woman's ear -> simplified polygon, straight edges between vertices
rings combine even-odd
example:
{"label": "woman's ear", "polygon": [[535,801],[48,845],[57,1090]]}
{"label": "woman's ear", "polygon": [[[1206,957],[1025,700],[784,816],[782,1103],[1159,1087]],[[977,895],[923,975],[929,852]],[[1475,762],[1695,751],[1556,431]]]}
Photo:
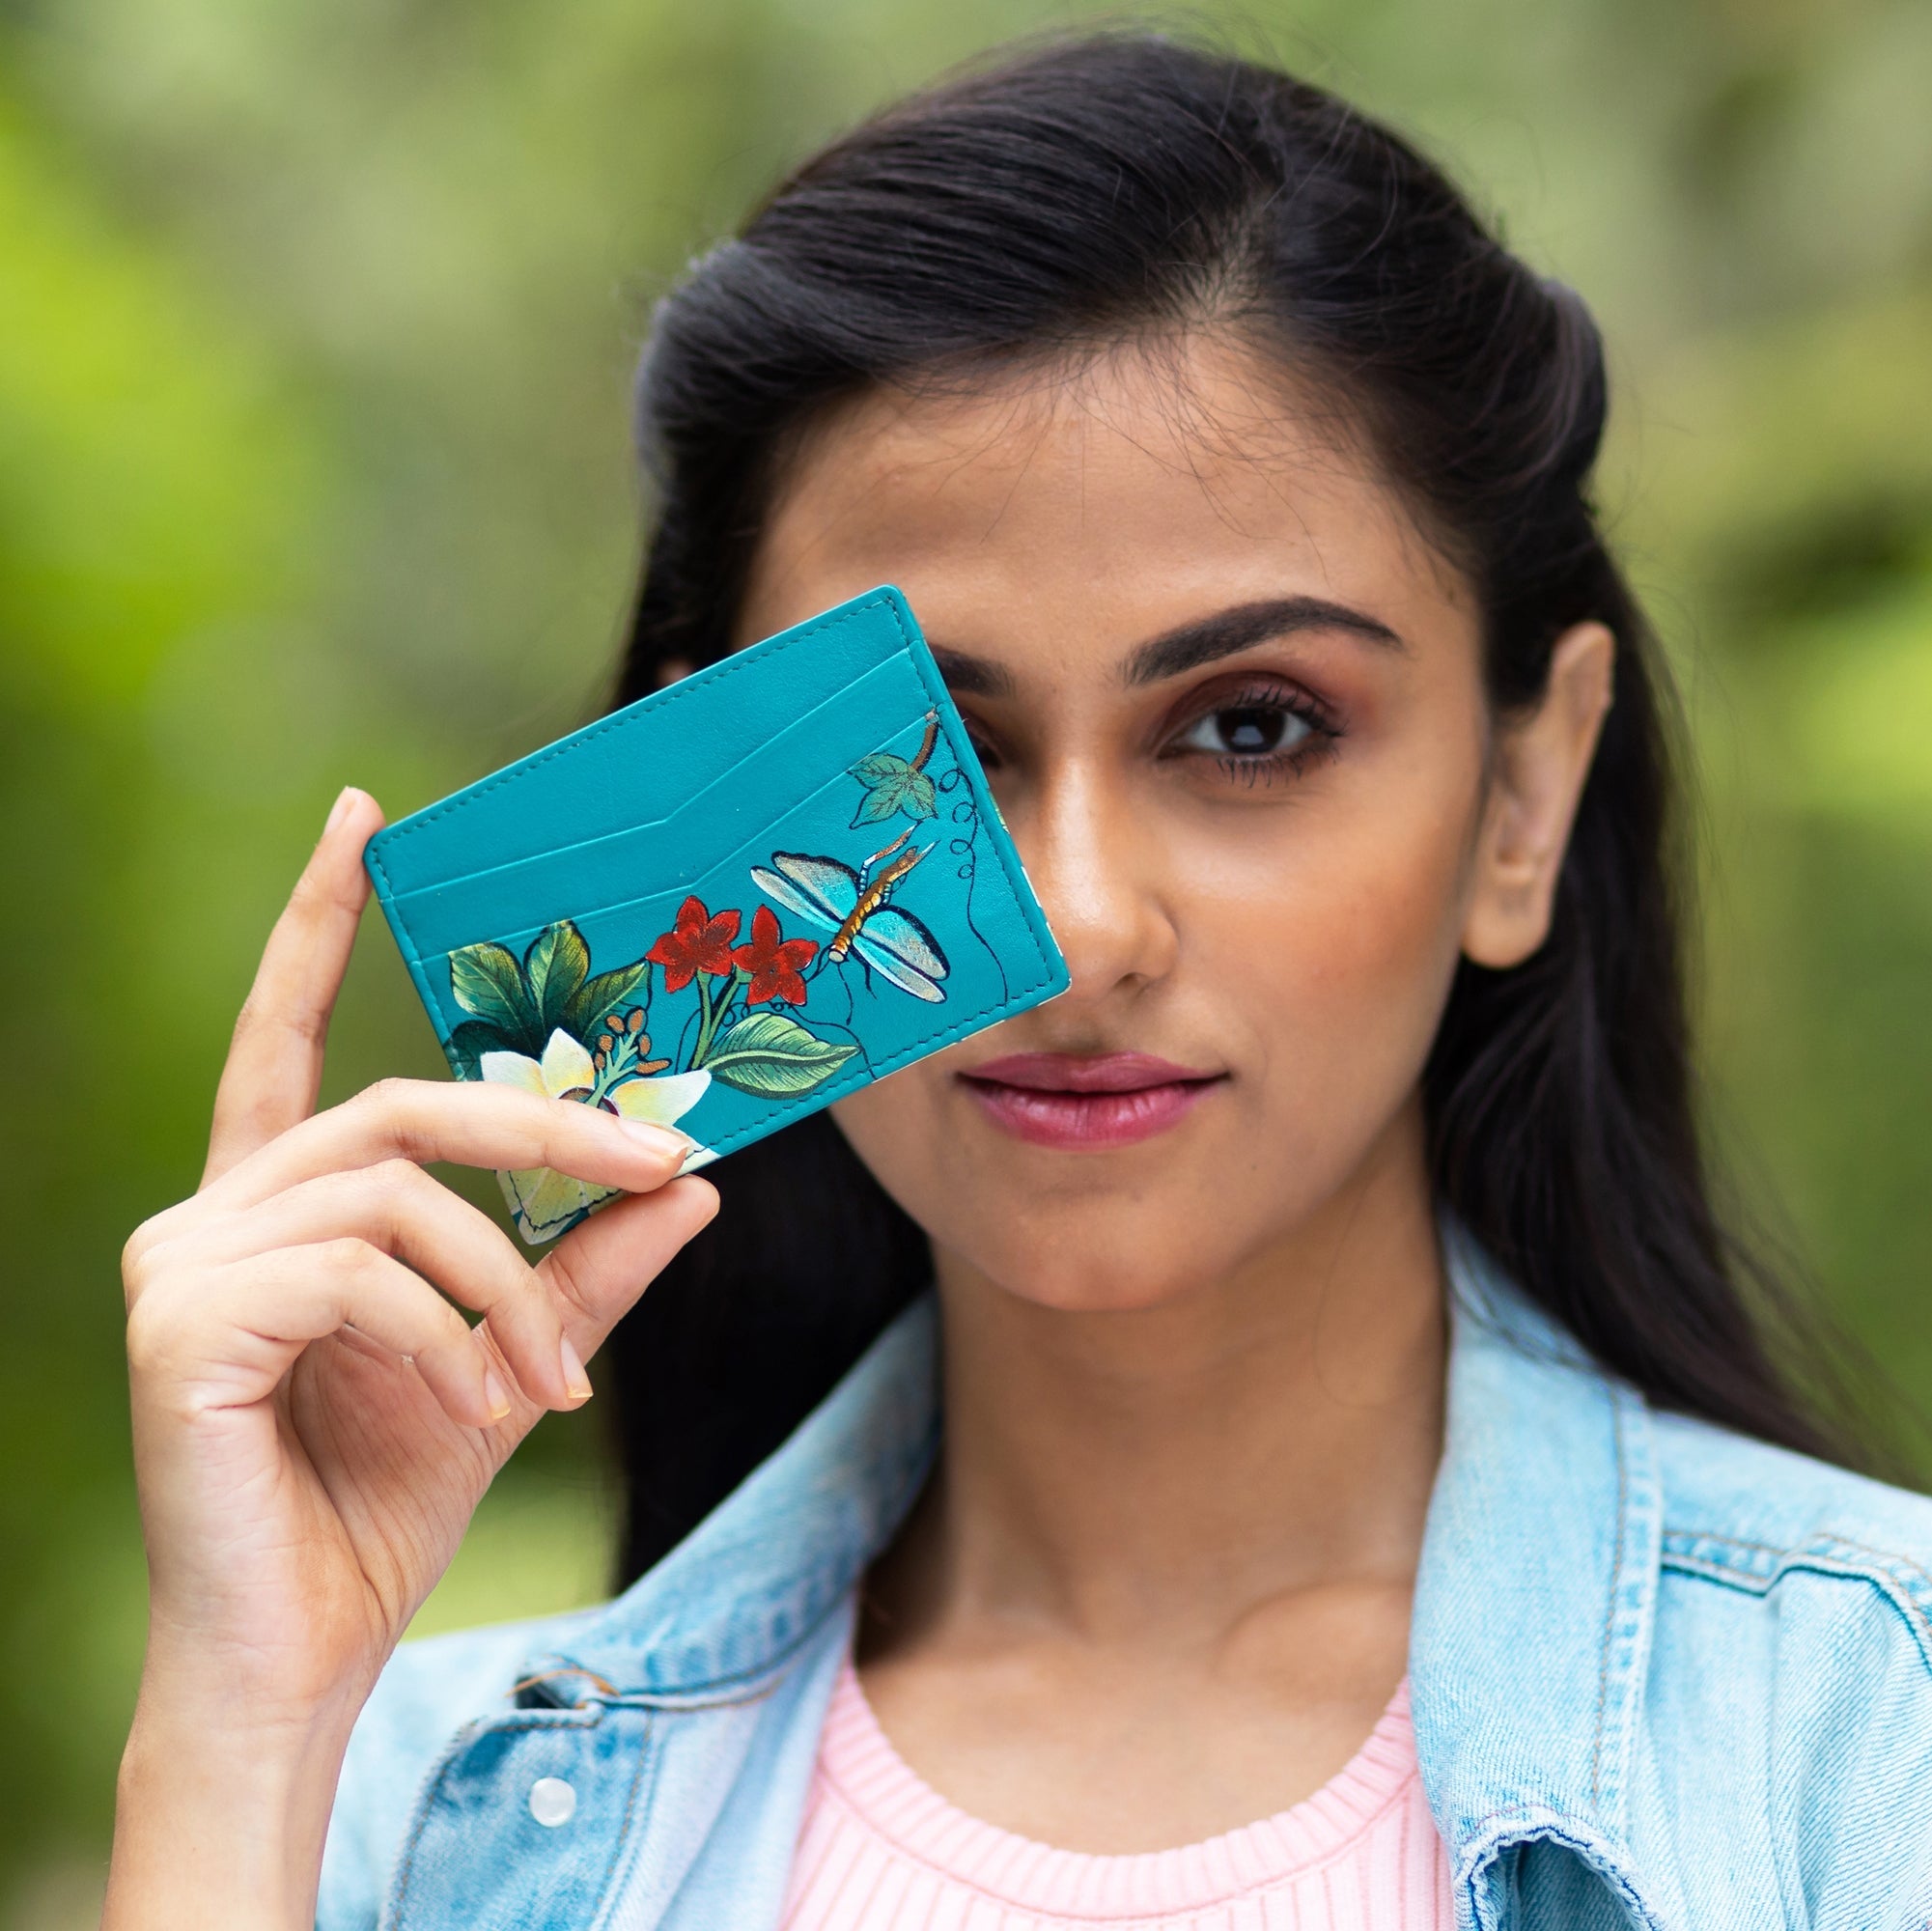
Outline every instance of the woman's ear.
{"label": "woman's ear", "polygon": [[1546,692],[1535,710],[1507,721],[1498,734],[1462,938],[1463,954],[1478,965],[1498,968],[1516,966],[1535,953],[1548,936],[1556,879],[1606,713],[1611,701],[1615,637],[1601,622],[1574,625],[1554,644]]}

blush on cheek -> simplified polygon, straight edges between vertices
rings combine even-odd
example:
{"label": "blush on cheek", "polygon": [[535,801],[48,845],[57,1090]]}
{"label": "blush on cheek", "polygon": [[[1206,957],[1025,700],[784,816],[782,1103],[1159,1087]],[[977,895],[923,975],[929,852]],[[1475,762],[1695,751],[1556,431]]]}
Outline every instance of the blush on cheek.
{"label": "blush on cheek", "polygon": [[[1289,850],[1259,855],[1241,867],[1202,864],[1196,888],[1176,913],[1183,923],[1183,953],[1210,1001],[1240,1017],[1269,1088],[1266,1106],[1281,1128],[1291,1125],[1277,1110],[1316,1108],[1330,1124],[1340,1163],[1407,1101],[1420,1079],[1456,967],[1466,895],[1468,826],[1474,804],[1474,771],[1442,771],[1407,798],[1388,797],[1356,814],[1348,830],[1324,825],[1319,838],[1291,813],[1283,833],[1308,832]],[[1292,1130],[1305,1148],[1306,1114]]]}

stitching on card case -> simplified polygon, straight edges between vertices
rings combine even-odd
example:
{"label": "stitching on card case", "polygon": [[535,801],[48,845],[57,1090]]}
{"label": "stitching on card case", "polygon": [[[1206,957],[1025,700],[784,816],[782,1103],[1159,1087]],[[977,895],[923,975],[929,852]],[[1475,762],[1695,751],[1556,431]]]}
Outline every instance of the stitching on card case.
{"label": "stitching on card case", "polygon": [[631,707],[595,723],[536,753],[389,829],[387,842],[393,844],[421,831],[554,760],[601,738],[647,723],[659,723],[677,704],[703,689],[714,689],[734,675],[758,662],[767,662],[826,630],[853,620],[859,612],[876,605],[887,608],[912,655],[915,670],[920,668],[895,601],[873,593],[752,650],[736,654],[661,691],[648,711]]}
{"label": "stitching on card case", "polygon": [[[781,743],[794,747],[812,744],[811,726],[827,712],[850,702],[859,688],[895,672],[915,685],[919,717],[931,700],[911,652],[902,652],[868,667],[857,676],[793,720],[770,745],[752,750],[708,779],[700,789],[656,818],[632,820],[616,828],[518,855],[483,868],[393,889],[393,902],[402,909],[430,893],[445,891],[456,885],[510,875],[655,831],[670,842],[682,837],[681,827],[715,806],[716,797]],[[774,819],[800,808],[818,792],[838,781],[837,776],[827,779],[815,772],[806,791],[770,808]],[[908,720],[895,721],[880,743],[908,728]],[[700,869],[709,869],[731,855],[729,851],[720,858],[704,860]],[[820,773],[825,768],[826,754],[822,746],[816,759]],[[867,742],[866,752],[878,747]]]}
{"label": "stitching on card case", "polygon": [[922,672],[895,599],[875,592],[750,651],[728,658],[663,690],[649,711],[630,708],[590,725],[376,835],[365,860],[380,890],[384,909],[424,1003],[432,1013],[440,1015],[441,1003],[428,983],[423,960],[402,906],[410,893],[399,890],[388,873],[387,851],[580,746],[644,723],[657,723],[702,684],[714,689],[756,661],[767,661],[871,608],[886,607],[917,672]]}
{"label": "stitching on card case", "polygon": [[[745,854],[770,842],[772,827],[806,810],[850,779],[843,768],[801,798],[790,801],[750,833],[714,857],[706,858],[692,876],[689,890],[742,858]],[[667,885],[613,900],[581,904],[564,915],[576,922],[614,915],[631,908],[678,894],[686,887]],[[511,946],[529,940],[556,918],[546,917],[496,935],[498,942]],[[449,881],[446,886],[420,886],[411,899],[491,877],[491,873],[479,873]],[[896,739],[903,738],[915,717],[866,748],[869,754],[886,747]],[[557,851],[577,854],[594,845],[607,843],[609,839],[588,841]],[[438,947],[424,956],[430,960],[446,957],[459,947]],[[518,867],[540,865],[550,854],[516,862]]]}

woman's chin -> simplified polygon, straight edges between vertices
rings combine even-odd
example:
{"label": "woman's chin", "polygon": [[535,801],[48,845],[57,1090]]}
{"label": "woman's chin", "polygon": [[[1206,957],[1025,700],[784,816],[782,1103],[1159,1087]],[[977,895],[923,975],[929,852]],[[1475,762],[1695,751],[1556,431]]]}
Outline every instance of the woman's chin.
{"label": "woman's chin", "polygon": [[1094,1281],[1070,1284],[1061,1279],[1033,1288],[1027,1285],[1007,1289],[1015,1297],[1044,1310],[1066,1314],[1095,1315],[1145,1313],[1186,1301],[1200,1290],[1198,1283],[1168,1280],[1151,1280],[1130,1283]]}
{"label": "woman's chin", "polygon": [[1042,1309],[1070,1314],[1121,1314],[1144,1312],[1189,1301],[1226,1279],[1235,1258],[1229,1255],[1207,1256],[1202,1250],[1163,1252],[1164,1241],[1134,1243],[1097,1230],[1091,1236],[1034,1245],[1020,1245],[962,1255],[969,1273],[1003,1295]]}

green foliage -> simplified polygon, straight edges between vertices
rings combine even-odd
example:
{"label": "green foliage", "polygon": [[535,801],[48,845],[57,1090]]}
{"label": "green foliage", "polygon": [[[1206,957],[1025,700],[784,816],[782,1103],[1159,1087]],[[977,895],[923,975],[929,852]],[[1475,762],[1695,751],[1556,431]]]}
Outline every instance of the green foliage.
{"label": "green foliage", "polygon": [[548,1032],[544,1023],[540,1001],[516,956],[499,944],[485,942],[459,949],[450,958],[452,993],[458,1004],[506,1042],[519,1042],[510,1049],[539,1053]]}
{"label": "green foliage", "polygon": [[914,821],[935,815],[936,790],[933,779],[909,760],[887,751],[869,755],[851,768],[851,774],[868,788],[853,823],[854,826],[885,820],[902,810]]}
{"label": "green foliage", "polygon": [[745,1092],[766,1097],[785,1097],[809,1091],[834,1075],[857,1050],[854,1044],[820,1039],[796,1021],[777,1012],[752,1012],[731,1025],[714,1044],[703,1062],[714,1078]]}
{"label": "green foliage", "polygon": [[581,1040],[588,1041],[600,1022],[618,1005],[631,998],[642,987],[650,972],[649,961],[640,960],[590,977],[568,998],[559,1022],[565,1031]]}
{"label": "green foliage", "polygon": [[[7,834],[0,1152],[13,1184],[0,1370],[0,1927],[94,1882],[139,1653],[139,1539],[128,1476],[117,1253],[130,1226],[194,1188],[220,1057],[262,939],[340,784],[360,782],[399,815],[585,718],[606,686],[614,619],[632,577],[638,504],[627,429],[627,375],[654,291],[823,133],[1002,35],[1090,15],[1085,0],[966,0],[945,10],[766,0],[697,10],[658,0],[445,8],[222,7],[201,0],[71,0],[0,14],[0,806]],[[1921,1399],[1932,1396],[1924,1285],[1931,1247],[1932,758],[1932,11],[1907,0],[1634,9],[1620,0],[1209,4],[1208,20],[1398,118],[1505,213],[1515,242],[1592,301],[1611,341],[1618,400],[1603,490],[1638,578],[1682,665],[1706,785],[1708,915],[1703,1001],[1714,1129],[1750,1193],[1789,1222],[1828,1294]],[[338,1013],[325,1101],[389,1074],[444,1075],[402,966],[379,928],[368,932]],[[563,1022],[579,1039],[636,989],[576,974],[565,956],[533,995],[478,966],[473,1024]],[[518,1458],[531,1483],[586,1479],[594,1425],[563,1418]],[[507,1566],[479,1615],[551,1605]],[[931,802],[890,771],[880,818]]]}
{"label": "green foliage", "polygon": [[507,1033],[498,1023],[475,1018],[452,1029],[449,1044],[456,1070],[465,1078],[481,1077],[481,1059],[485,1053],[509,1050],[534,1057],[541,1053],[541,1041],[533,1048],[529,1043],[534,1036],[534,1028],[527,1032]]}
{"label": "green foliage", "polygon": [[450,954],[451,992],[459,1006],[473,1017],[454,1029],[450,1042],[464,1072],[474,1075],[480,1054],[492,1050],[509,1050],[539,1058],[553,1030],[560,1028],[580,1042],[589,1041],[601,1021],[643,985],[651,968],[643,960],[590,976],[590,952],[577,927],[568,920],[545,929],[529,945],[521,961],[500,944],[480,941]]}
{"label": "green foliage", "polygon": [[523,971],[545,1038],[564,1021],[567,1011],[582,988],[589,973],[590,957],[587,945],[574,924],[567,920],[546,928],[531,944],[525,956]]}

